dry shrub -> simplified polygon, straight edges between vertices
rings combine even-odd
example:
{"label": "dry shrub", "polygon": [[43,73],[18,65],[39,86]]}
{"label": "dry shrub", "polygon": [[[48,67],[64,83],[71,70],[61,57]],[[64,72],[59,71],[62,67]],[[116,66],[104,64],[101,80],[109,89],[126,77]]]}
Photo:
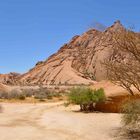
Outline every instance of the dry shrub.
{"label": "dry shrub", "polygon": [[140,136],[140,99],[130,99],[132,100],[128,100],[123,104],[122,109],[123,116],[122,114],[122,116],[123,130],[126,135],[129,139],[134,138],[132,139],[137,139],[139,140]]}

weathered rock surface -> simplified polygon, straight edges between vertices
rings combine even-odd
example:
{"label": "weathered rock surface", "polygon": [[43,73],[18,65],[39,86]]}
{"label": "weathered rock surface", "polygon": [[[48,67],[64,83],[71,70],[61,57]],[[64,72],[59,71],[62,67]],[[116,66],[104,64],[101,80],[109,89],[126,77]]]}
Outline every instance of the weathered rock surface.
{"label": "weathered rock surface", "polygon": [[20,75],[21,74],[15,73],[11,73],[7,74],[0,74],[0,83],[12,85],[17,84],[19,79],[18,79]]}
{"label": "weathered rock surface", "polygon": [[48,58],[46,61],[37,63],[35,67],[31,70],[25,74],[21,76],[20,81],[25,84],[88,84],[93,83],[96,79],[97,81],[101,80],[106,79],[106,74],[105,70],[101,64],[101,60],[102,61],[110,55],[111,47],[111,35],[110,31],[114,31],[119,30],[124,28],[118,20],[114,25],[108,28],[103,32],[98,31],[94,29],[92,29],[86,32],[80,36],[77,36],[73,37],[71,41],[60,48],[60,50],[56,53]]}

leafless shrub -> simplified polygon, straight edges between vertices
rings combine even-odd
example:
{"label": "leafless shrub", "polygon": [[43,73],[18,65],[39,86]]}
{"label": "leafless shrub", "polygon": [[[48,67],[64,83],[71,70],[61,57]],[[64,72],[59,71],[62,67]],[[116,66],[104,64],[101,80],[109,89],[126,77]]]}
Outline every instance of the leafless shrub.
{"label": "leafless shrub", "polygon": [[19,90],[15,89],[11,90],[8,94],[8,99],[19,99],[21,95],[21,92]]}
{"label": "leafless shrub", "polygon": [[22,89],[22,94],[26,97],[31,97],[35,95],[36,91],[39,91],[37,89],[27,88],[26,89]]}
{"label": "leafless shrub", "polygon": [[112,53],[109,58],[104,61],[103,64],[105,67],[107,71],[107,75],[108,79],[112,81],[114,83],[119,85],[124,88],[132,95],[134,95],[134,91],[133,91],[132,87],[136,89],[139,93],[140,91],[140,35],[129,30],[122,30],[120,31],[112,32],[112,43],[113,49]]}

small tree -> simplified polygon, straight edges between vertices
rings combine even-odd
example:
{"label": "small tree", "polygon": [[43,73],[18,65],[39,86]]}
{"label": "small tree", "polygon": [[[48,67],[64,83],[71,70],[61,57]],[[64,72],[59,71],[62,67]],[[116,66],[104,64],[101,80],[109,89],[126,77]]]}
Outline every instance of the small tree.
{"label": "small tree", "polygon": [[98,102],[100,102],[105,101],[105,97],[104,90],[102,89],[97,90],[93,90],[89,88],[79,87],[75,88],[73,88],[70,92],[68,100],[69,100],[69,103],[71,103],[75,104],[80,105],[80,110],[83,111],[94,111],[94,105]]}
{"label": "small tree", "polygon": [[107,78],[117,85],[119,85],[124,88],[132,95],[134,95],[134,93],[132,87],[136,89],[139,93],[140,91],[140,34],[135,33],[129,30],[128,30],[123,29],[118,31],[112,32],[112,44],[113,50],[112,48],[112,53],[103,63],[107,71]]}

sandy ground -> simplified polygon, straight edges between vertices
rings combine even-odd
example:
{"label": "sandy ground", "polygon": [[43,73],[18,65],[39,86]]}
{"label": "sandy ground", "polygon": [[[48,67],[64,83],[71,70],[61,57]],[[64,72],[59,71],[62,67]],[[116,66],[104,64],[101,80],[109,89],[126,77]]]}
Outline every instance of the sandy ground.
{"label": "sandy ground", "polygon": [[117,139],[115,137],[117,133],[118,128],[121,126],[120,123],[120,114],[102,113],[85,113],[75,112],[75,110],[78,110],[78,106],[71,106],[67,108],[64,107],[62,102],[57,102],[59,103],[36,104],[22,104],[14,103],[10,104],[8,103],[4,103],[2,104],[3,108],[3,112],[1,113],[0,114],[0,140],[113,140]]}

